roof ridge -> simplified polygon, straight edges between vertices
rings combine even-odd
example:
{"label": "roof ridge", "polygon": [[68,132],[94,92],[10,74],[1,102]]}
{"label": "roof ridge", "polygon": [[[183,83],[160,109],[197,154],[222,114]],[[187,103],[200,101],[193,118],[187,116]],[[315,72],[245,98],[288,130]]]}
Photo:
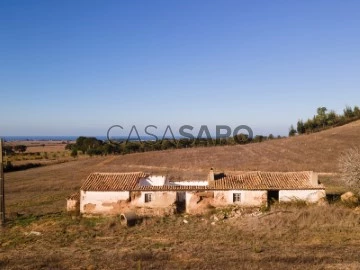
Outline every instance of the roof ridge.
{"label": "roof ridge", "polygon": [[314,171],[312,171],[308,170],[310,171],[303,170],[305,171],[292,171],[288,172],[276,171],[258,171],[256,172],[263,173],[279,173],[283,174],[298,173],[314,173]]}
{"label": "roof ridge", "polygon": [[140,171],[138,172],[94,172],[89,175],[94,174],[110,175],[117,175],[122,174],[120,175],[129,174],[144,174],[148,175],[148,173],[145,173]]}

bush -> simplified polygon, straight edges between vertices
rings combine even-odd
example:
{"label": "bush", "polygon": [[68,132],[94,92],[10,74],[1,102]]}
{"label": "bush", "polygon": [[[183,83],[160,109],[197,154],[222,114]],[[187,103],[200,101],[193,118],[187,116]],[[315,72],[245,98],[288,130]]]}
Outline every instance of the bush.
{"label": "bush", "polygon": [[27,146],[23,145],[16,145],[14,148],[15,151],[23,153],[26,152],[27,148]]}
{"label": "bush", "polygon": [[341,177],[344,182],[350,187],[354,189],[355,191],[359,192],[360,190],[360,149],[356,147],[355,147],[348,150],[340,156],[339,161],[339,168],[341,173]]}
{"label": "bush", "polygon": [[76,158],[78,155],[78,151],[75,149],[73,149],[71,153],[71,157]]}

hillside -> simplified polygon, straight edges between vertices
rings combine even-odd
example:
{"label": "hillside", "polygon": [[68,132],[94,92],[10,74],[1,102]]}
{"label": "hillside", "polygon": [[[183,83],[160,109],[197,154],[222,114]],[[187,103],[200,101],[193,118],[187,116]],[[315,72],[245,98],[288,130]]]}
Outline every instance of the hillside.
{"label": "hillside", "polygon": [[286,171],[313,170],[319,172],[338,172],[337,161],[342,151],[356,145],[360,145],[360,120],[347,125],[308,135],[303,135],[282,139],[244,145],[228,146],[220,146],[204,148],[196,148],[154,152],[140,153],[116,157],[112,160],[106,163],[109,169],[116,169],[118,166],[153,170],[174,169],[198,171],[202,169],[207,170],[212,166],[219,170],[253,170]]}
{"label": "hillside", "polygon": [[173,150],[132,154],[121,156],[96,157],[76,160],[70,162],[6,174],[6,198],[8,212],[14,211],[19,212],[38,213],[53,212],[64,210],[66,196],[79,189],[81,182],[89,173],[97,171],[141,171],[165,174],[176,179],[204,179],[210,167],[214,167],[217,170],[234,171],[249,170],[284,171],[313,170],[319,172],[337,172],[337,160],[340,153],[349,147],[360,144],[360,120],[347,125],[317,133],[247,145],[225,146]]}

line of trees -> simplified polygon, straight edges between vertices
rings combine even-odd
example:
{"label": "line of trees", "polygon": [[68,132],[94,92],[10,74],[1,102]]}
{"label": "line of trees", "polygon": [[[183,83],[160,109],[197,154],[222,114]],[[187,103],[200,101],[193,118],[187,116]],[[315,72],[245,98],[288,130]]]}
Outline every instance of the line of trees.
{"label": "line of trees", "polygon": [[25,145],[17,145],[13,146],[9,145],[5,145],[4,147],[3,145],[3,149],[4,155],[11,155],[15,153],[15,152],[22,153],[26,152],[27,148],[27,146]]}
{"label": "line of trees", "polygon": [[155,141],[129,141],[125,143],[117,144],[110,144],[109,142],[105,142],[94,137],[86,137],[82,136],[77,139],[75,143],[66,145],[66,149],[71,151],[71,156],[77,157],[78,152],[92,156],[97,155],[120,154],[126,154],[140,152],[157,151],[162,150],[186,148],[201,147],[206,147],[218,145],[230,145],[254,143],[281,138],[281,136],[276,137],[271,134],[267,136],[258,135],[251,139],[245,134],[240,134],[235,138],[231,137],[231,138],[217,140],[209,139],[197,139],[193,140],[187,139],[167,139]]}
{"label": "line of trees", "polygon": [[298,120],[296,128],[292,125],[289,130],[289,136],[293,136],[297,134],[305,134],[317,132],[333,127],[338,126],[344,125],[353,121],[360,120],[360,110],[358,106],[351,107],[347,105],[343,111],[343,114],[338,114],[333,110],[328,111],[327,107],[319,107],[317,110],[317,114],[305,121],[301,120]]}

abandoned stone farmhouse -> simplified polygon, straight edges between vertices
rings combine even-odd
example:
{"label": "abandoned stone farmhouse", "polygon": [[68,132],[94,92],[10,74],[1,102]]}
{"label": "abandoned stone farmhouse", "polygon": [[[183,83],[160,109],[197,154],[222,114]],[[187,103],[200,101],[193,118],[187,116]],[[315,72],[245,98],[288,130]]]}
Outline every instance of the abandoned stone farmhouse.
{"label": "abandoned stone farmhouse", "polygon": [[247,172],[231,175],[222,174],[218,175],[211,169],[207,180],[181,181],[169,181],[166,177],[147,174],[141,172],[129,173],[91,173],[80,188],[80,192],[69,196],[67,200],[67,211],[79,211],[83,215],[112,214],[117,214],[127,211],[132,211],[140,215],[158,215],[171,214],[177,211],[184,211],[188,213],[200,213],[207,209],[235,204],[246,207],[259,207],[268,205],[272,201],[284,202],[294,200],[303,200],[309,202],[316,202],[325,196],[325,190],[323,185],[319,183],[317,174],[309,171],[301,172]]}

